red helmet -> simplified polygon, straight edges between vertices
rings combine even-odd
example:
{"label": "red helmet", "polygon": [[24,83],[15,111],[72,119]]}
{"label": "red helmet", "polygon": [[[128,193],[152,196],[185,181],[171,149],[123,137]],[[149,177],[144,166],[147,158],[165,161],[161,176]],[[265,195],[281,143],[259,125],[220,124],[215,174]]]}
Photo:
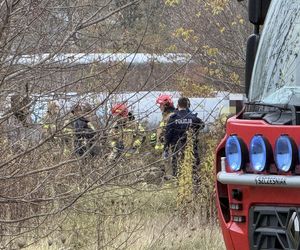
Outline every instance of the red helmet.
{"label": "red helmet", "polygon": [[119,115],[125,117],[129,116],[128,115],[128,106],[127,108],[126,104],[120,103],[118,103],[114,105],[113,106],[111,110],[112,115],[116,116]]}
{"label": "red helmet", "polygon": [[156,99],[156,103],[160,105],[164,105],[172,107],[173,106],[174,106],[171,96],[166,94],[162,94]]}

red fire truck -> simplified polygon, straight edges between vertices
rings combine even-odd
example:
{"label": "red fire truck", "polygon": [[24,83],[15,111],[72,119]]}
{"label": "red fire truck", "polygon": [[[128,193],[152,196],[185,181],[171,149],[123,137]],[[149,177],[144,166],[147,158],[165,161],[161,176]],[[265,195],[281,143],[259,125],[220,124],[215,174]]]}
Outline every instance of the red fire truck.
{"label": "red fire truck", "polygon": [[[216,181],[217,203],[219,219],[227,249],[243,250],[248,249],[300,249],[300,0],[248,0],[249,19],[254,25],[254,33],[249,37],[247,45],[246,76],[246,93],[248,97],[248,101],[241,112],[227,121],[225,137],[218,146],[216,154]],[[263,24],[263,30],[260,35],[259,29]]]}

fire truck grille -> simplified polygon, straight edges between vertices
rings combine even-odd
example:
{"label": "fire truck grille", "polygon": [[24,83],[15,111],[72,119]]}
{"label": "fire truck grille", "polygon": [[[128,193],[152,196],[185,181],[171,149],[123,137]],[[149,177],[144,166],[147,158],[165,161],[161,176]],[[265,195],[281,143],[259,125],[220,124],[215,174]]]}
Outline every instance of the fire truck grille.
{"label": "fire truck grille", "polygon": [[300,208],[294,207],[287,207],[265,206],[254,206],[250,208],[249,219],[249,234],[250,250],[270,249],[274,249],[295,250],[300,249],[300,231],[299,227],[300,221]]}

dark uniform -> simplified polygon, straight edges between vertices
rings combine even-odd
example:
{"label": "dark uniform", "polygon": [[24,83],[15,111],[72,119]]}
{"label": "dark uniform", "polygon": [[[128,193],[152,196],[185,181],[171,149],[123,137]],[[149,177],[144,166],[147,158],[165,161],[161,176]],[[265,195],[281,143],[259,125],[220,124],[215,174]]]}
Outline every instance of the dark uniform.
{"label": "dark uniform", "polygon": [[193,172],[194,176],[198,174],[199,166],[200,162],[198,146],[198,137],[199,131],[205,126],[202,120],[188,110],[179,110],[174,113],[170,118],[167,125],[166,129],[165,138],[165,150],[171,150],[172,154],[172,162],[173,176],[177,176],[178,168],[178,160],[182,158],[182,157],[187,140],[187,132],[189,129],[192,133],[193,141],[193,151],[195,162],[193,168]]}
{"label": "dark uniform", "polygon": [[87,118],[83,117],[79,117],[75,119],[74,124],[74,135],[75,133],[74,143],[75,153],[80,156],[82,156],[86,153],[90,154],[91,156],[95,156],[96,152],[92,149],[95,143],[95,138],[96,134],[95,130],[93,126]]}

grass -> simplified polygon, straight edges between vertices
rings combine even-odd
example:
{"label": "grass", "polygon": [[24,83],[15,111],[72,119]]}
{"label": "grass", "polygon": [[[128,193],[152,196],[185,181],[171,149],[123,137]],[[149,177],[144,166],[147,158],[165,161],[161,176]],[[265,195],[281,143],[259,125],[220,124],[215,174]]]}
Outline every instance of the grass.
{"label": "grass", "polygon": [[58,231],[55,232],[50,236],[37,243],[26,248],[28,250],[38,249],[42,250],[77,249],[87,250],[92,249],[130,249],[134,250],[143,249],[149,250],[198,249],[225,249],[221,233],[219,227],[212,221],[207,224],[207,218],[203,218],[203,213],[200,213],[197,209],[191,208],[191,213],[183,214],[176,208],[176,198],[177,192],[172,183],[161,189],[155,188],[153,189],[148,186],[141,187],[138,189],[112,187],[108,189],[91,193],[78,203],[72,212],[69,213]]}
{"label": "grass", "polygon": [[[115,242],[106,247],[106,249],[125,249],[138,250],[143,249],[152,250],[177,250],[181,249],[186,250],[221,250],[225,248],[219,228],[215,226],[203,226],[200,228],[176,227],[172,229],[168,228],[163,232],[160,231],[165,226],[162,221],[155,225],[152,224],[159,221],[155,220],[149,225],[148,223],[148,228],[143,229],[140,233],[136,235],[130,240],[125,237],[120,237],[117,242]],[[25,248],[28,250],[40,250],[85,249],[97,249],[97,244],[89,244],[85,246],[78,246],[74,248],[69,241],[66,241],[64,245],[60,240],[54,241],[50,247],[48,244],[48,240],[44,240],[38,244]]]}

